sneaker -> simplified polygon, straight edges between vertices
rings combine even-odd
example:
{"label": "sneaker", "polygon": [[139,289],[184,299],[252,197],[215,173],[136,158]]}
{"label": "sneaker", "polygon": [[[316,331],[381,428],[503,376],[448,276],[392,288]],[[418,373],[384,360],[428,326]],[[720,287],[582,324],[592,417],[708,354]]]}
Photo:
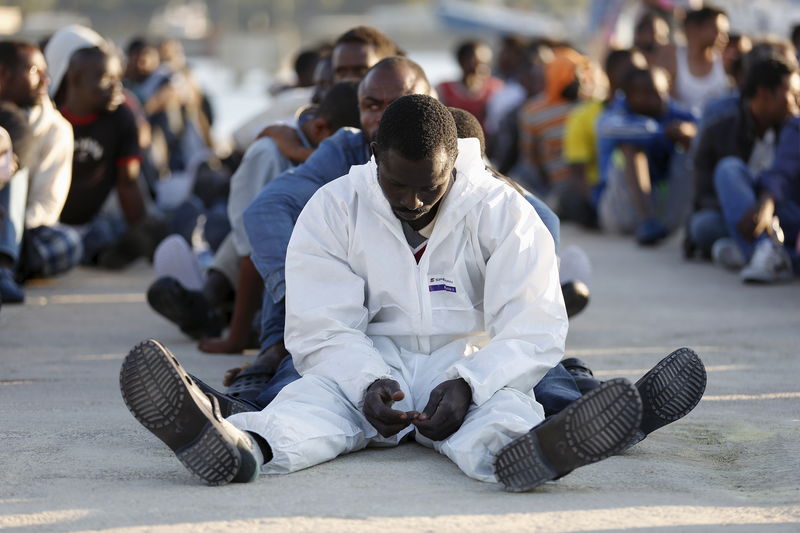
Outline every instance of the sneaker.
{"label": "sneaker", "polygon": [[158,313],[175,324],[186,334],[195,339],[201,339],[207,337],[218,337],[221,333],[224,326],[222,318],[213,310],[202,292],[188,290],[176,280],[170,277],[164,277],[156,280],[149,288],[147,292],[147,299],[150,306]]}
{"label": "sneaker", "polygon": [[198,259],[188,242],[181,235],[173,234],[164,239],[158,246],[154,254],[153,267],[157,278],[170,277],[175,279],[185,288],[194,291],[202,291],[204,283],[204,276]]}
{"label": "sneaker", "polygon": [[0,267],[0,296],[3,302],[11,304],[24,302],[25,294],[21,286],[15,281],[13,273],[10,268]]}
{"label": "sneaker", "polygon": [[716,240],[712,246],[711,254],[714,263],[720,265],[729,270],[738,270],[742,268],[746,262],[743,254],[733,238],[728,237],[724,237]]}
{"label": "sneaker", "polygon": [[163,345],[152,339],[135,346],[123,361],[120,376],[120,386],[123,398],[129,410],[140,423],[168,446],[188,470],[210,485],[220,485],[235,481],[245,482],[255,480],[260,472],[259,450],[252,437],[228,422],[221,416],[218,403],[215,398],[206,396],[172,354]]}
{"label": "sneaker", "polygon": [[626,379],[613,379],[572,403],[565,409],[502,448],[495,457],[494,464],[495,475],[508,491],[517,492],[527,491],[546,482],[563,476],[579,467],[602,460],[623,450],[632,439],[639,427],[642,414],[642,403],[636,388]]}
{"label": "sneaker", "polygon": [[764,238],[757,243],[753,254],[749,262],[740,273],[741,280],[746,283],[771,283],[792,280],[793,272],[791,259],[785,248],[779,243],[769,238]]}
{"label": "sneaker", "polygon": [[562,294],[564,299],[568,317],[572,317],[578,314],[588,305],[590,297],[590,292],[588,286],[581,281],[573,280],[561,285]]}
{"label": "sneaker", "polygon": [[668,232],[661,222],[656,219],[652,218],[643,221],[638,225],[635,231],[635,238],[640,245],[653,245],[665,238],[668,234]]}
{"label": "sneaker", "polygon": [[698,355],[690,348],[680,348],[664,358],[642,377],[635,385],[641,397],[643,408],[640,429],[630,445],[637,443],[654,431],[687,415],[700,401],[706,388],[707,374],[704,366]]}

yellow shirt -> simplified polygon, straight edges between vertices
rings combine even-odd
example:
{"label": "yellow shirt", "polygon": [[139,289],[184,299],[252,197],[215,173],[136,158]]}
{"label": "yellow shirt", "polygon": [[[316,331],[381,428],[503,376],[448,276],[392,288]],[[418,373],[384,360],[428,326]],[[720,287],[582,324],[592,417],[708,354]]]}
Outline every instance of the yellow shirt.
{"label": "yellow shirt", "polygon": [[563,151],[563,158],[566,164],[586,164],[586,175],[589,186],[597,183],[599,174],[598,169],[596,125],[597,120],[603,109],[603,103],[599,101],[589,101],[581,104],[570,113],[567,118],[564,132]]}

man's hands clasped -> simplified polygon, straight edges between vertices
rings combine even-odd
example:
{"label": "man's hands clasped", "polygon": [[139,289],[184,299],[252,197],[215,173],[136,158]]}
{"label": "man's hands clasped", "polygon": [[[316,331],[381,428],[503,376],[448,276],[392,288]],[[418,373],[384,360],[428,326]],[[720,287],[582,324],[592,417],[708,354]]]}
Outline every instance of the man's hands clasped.
{"label": "man's hands clasped", "polygon": [[383,437],[391,437],[410,425],[415,425],[420,434],[434,441],[444,440],[460,428],[468,411],[472,398],[472,393],[468,384],[462,378],[442,382],[431,391],[428,403],[422,412],[396,410],[391,408],[394,402],[400,401],[405,397],[397,380],[383,379],[373,382],[366,390],[363,411],[367,419]]}

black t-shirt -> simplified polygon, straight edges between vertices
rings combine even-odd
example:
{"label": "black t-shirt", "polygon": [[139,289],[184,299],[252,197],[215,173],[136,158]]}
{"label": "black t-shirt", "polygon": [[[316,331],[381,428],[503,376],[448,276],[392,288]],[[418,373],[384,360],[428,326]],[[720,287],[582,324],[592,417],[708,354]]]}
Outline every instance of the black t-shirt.
{"label": "black t-shirt", "polygon": [[140,147],[138,141],[138,133],[135,117],[128,107],[121,105],[116,110],[89,116],[76,116],[63,109],[62,114],[73,125],[74,139],[74,149],[71,187],[59,220],[64,223],[74,225],[87,224],[98,214],[117,181],[117,169],[133,160],[140,160]]}

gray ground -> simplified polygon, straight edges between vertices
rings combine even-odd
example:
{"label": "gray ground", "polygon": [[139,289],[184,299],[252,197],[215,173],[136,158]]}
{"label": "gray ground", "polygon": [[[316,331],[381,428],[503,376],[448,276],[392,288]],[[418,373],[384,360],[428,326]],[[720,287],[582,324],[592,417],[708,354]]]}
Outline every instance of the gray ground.
{"label": "gray ground", "polygon": [[262,478],[255,484],[208,488],[191,477],[169,451],[137,423],[124,406],[118,390],[118,373],[123,356],[135,343],[152,336],[169,346],[189,370],[213,385],[220,385],[223,370],[253,357],[203,355],[171,325],[149,311],[142,295],[152,275],[149,266],[139,263],[121,275],[83,269],[61,279],[28,287],[28,304],[1,308],[0,324],[0,529],[158,531],[244,529],[287,531],[550,531],[657,530],[664,531],[796,531],[800,529],[800,353],[798,346],[800,283],[766,287],[742,286],[737,277],[706,264],[683,262],[676,237],[657,249],[642,251],[627,239],[584,234],[567,228],[563,242],[583,246],[594,262],[593,300],[586,312],[572,321],[567,353],[584,358],[602,376],[637,377],[675,347],[694,346],[709,368],[706,397],[690,416],[654,434],[626,454],[584,468],[528,494],[507,494],[497,486],[467,479],[448,459],[411,443],[392,450],[365,451],[289,476]]}

